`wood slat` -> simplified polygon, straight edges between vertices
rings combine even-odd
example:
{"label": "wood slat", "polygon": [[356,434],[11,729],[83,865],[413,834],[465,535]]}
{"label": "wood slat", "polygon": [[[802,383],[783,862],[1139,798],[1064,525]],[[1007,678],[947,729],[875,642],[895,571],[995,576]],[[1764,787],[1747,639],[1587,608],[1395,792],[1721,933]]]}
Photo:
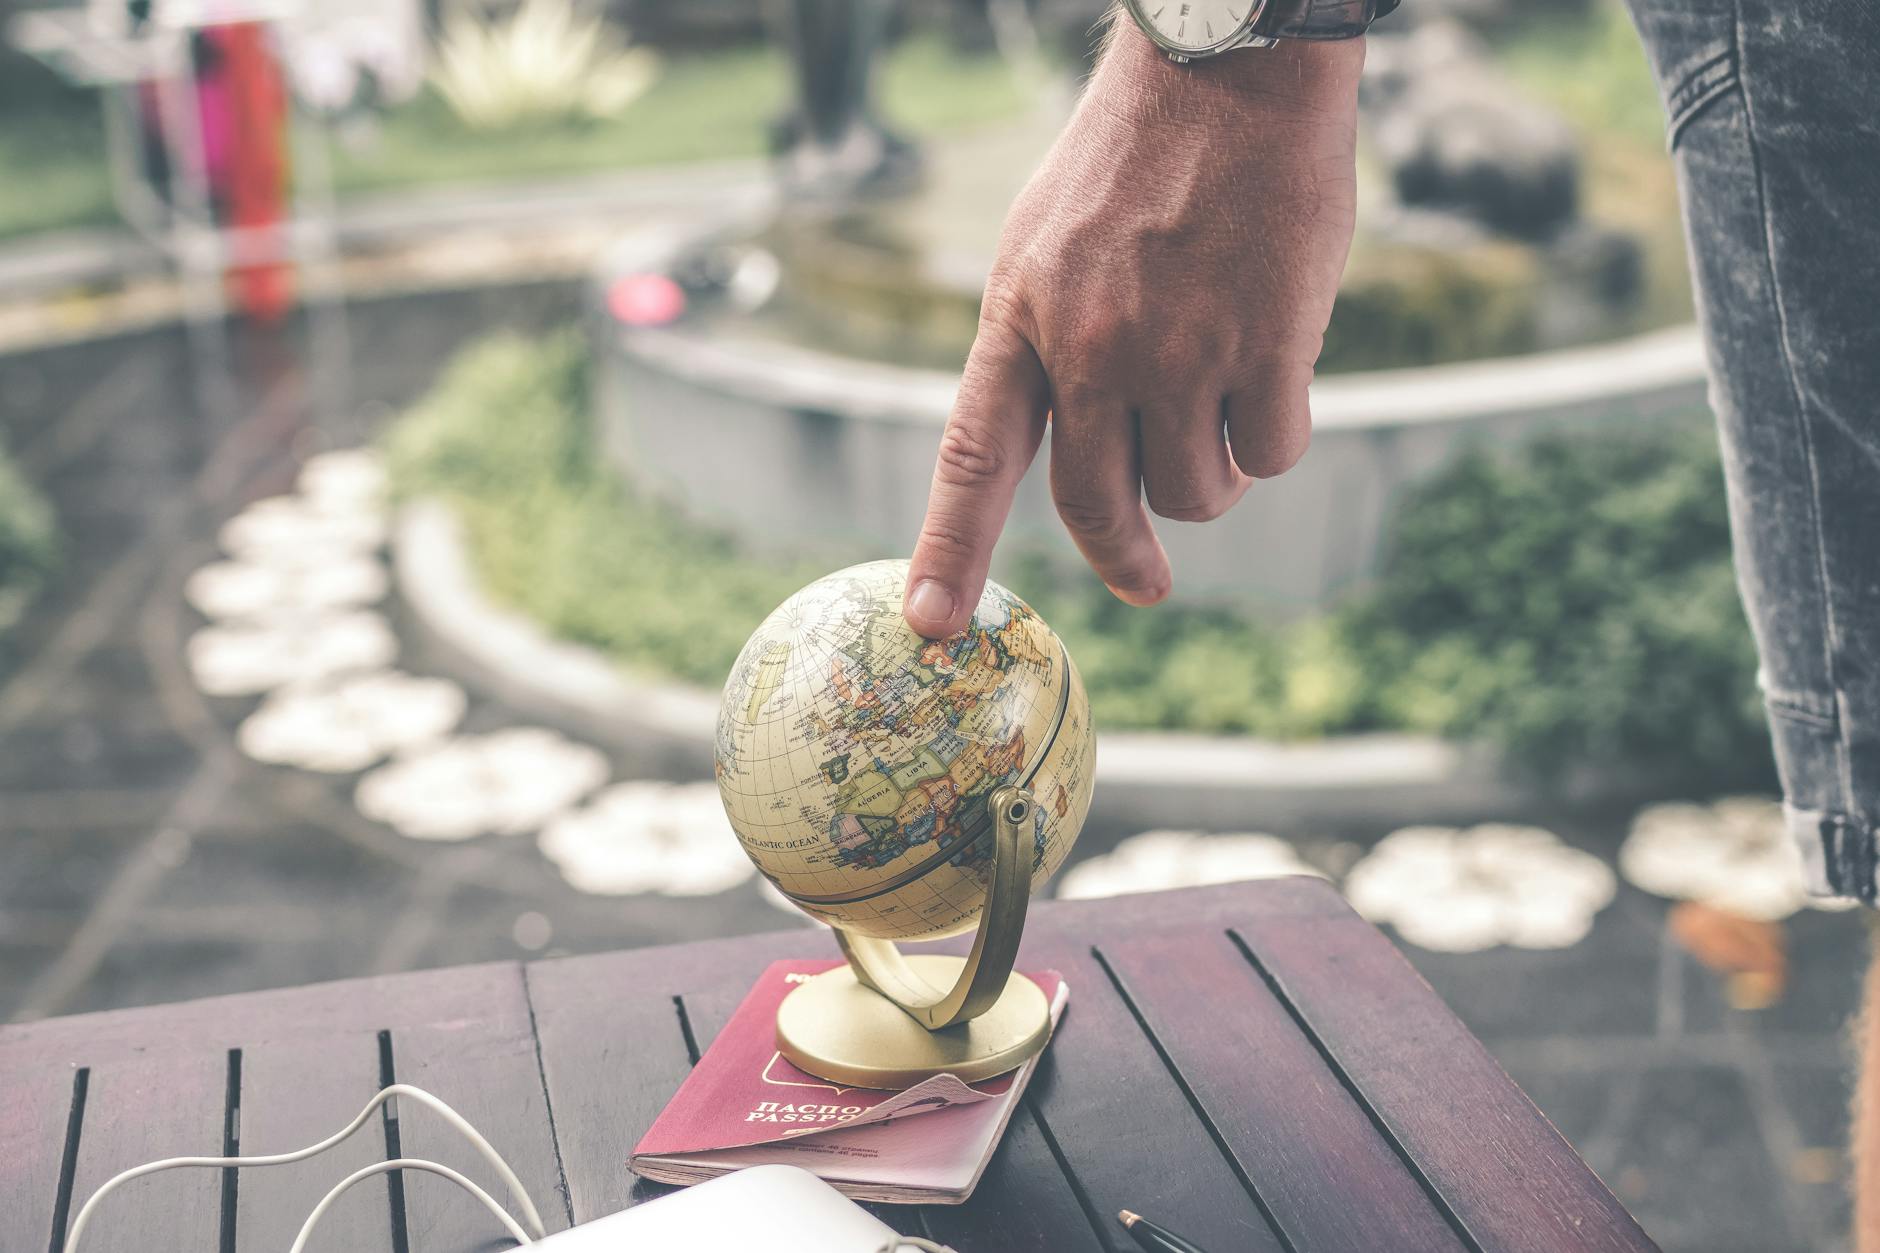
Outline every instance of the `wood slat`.
{"label": "wood slat", "polygon": [[1223,931],[1208,929],[1122,937],[1104,942],[1098,950],[1125,996],[1146,1024],[1297,1253],[1340,1253],[1363,1249],[1389,1249],[1397,1253],[1463,1253],[1467,1246],[1296,1022]]}
{"label": "wood slat", "polygon": [[[485,1136],[516,1172],[551,1233],[569,1226],[568,1209],[535,1046],[533,1026],[520,965],[482,967],[483,978],[459,988],[457,1002],[431,1021],[406,1024],[390,1031],[396,1080],[421,1087],[450,1105]],[[505,1239],[494,1218],[444,1179],[410,1171],[402,1180],[410,1253],[469,1253]],[[463,1172],[516,1214],[508,1188],[461,1135],[424,1107],[405,1101],[396,1112],[401,1155],[437,1161]]]}
{"label": "wood slat", "polygon": [[1088,944],[1122,933],[1147,932],[1216,925],[1225,928],[1235,919],[1251,914],[1272,918],[1347,918],[1356,916],[1337,890],[1322,878],[1310,874],[1081,900],[1033,900],[1027,934],[1048,932],[1079,938]]}
{"label": "wood slat", "polygon": [[1032,1092],[1039,1121],[1099,1219],[1100,1238],[1114,1251],[1134,1247],[1120,1227],[1106,1221],[1124,1207],[1149,1215],[1181,1216],[1181,1233],[1207,1249],[1278,1253],[1285,1246],[1210,1138],[1206,1126],[1127,1009],[1086,941],[1057,927],[1055,917],[1045,916],[1033,927],[1020,956],[1021,968],[1057,968],[1070,984],[1070,998],[1062,1022],[1032,1081]]}
{"label": "wood slat", "polygon": [[960,1206],[927,1206],[923,1212],[931,1238],[976,1253],[1035,1253],[1046,1248],[1054,1253],[1097,1253],[1104,1248],[1044,1137],[1028,1096],[1016,1111],[1002,1141],[972,1197]]}
{"label": "wood slat", "polygon": [[[1404,1177],[1419,1172],[1482,1250],[1650,1250],[1634,1222],[1383,937],[1317,880],[1282,880],[1109,900],[1037,904],[1019,964],[1062,970],[1073,990],[1065,1021],[977,1194],[966,1206],[888,1210],[890,1220],[971,1250],[1131,1248],[1109,1216],[1124,1205],[1150,1212],[1215,1251],[1283,1248],[1242,1173],[1301,1253],[1337,1246],[1421,1249],[1431,1212],[1408,1205]],[[517,1167],[553,1229],[665,1191],[632,1181],[624,1160],[690,1065],[672,997],[684,997],[703,1045],[770,959],[826,949],[827,937],[797,932],[554,962],[438,971],[0,1027],[0,1250],[36,1253],[47,1245],[75,1066],[92,1068],[75,1199],[120,1168],[178,1152],[220,1153],[228,1048],[242,1049],[242,1149],[254,1153],[319,1138],[345,1121],[377,1085],[377,1031],[390,1030],[398,1078],[434,1089],[486,1132]],[[122,1197],[137,1220],[85,1249],[216,1248],[221,1174],[203,1170],[147,1179]],[[236,1215],[237,1250],[286,1247],[266,1213],[291,1237],[313,1192],[357,1162],[326,1156],[312,1178],[245,1172]],[[495,1247],[497,1228],[439,1179],[406,1180],[413,1253]],[[387,1249],[390,1221],[383,1185],[366,1186],[335,1214],[323,1248]],[[457,1164],[502,1195],[479,1161],[428,1114],[407,1108],[399,1125],[405,1151]],[[1232,926],[1259,963],[1235,967],[1220,938]],[[1321,1041],[1325,1054],[1282,1031],[1287,1006]],[[1377,1150],[1386,1132],[1414,1167],[1393,1175]],[[365,1162],[384,1150],[377,1129],[350,1150]],[[1367,1146],[1353,1112],[1361,1107],[1380,1140]],[[1407,1225],[1379,1240],[1387,1215]],[[1332,1068],[1350,1087],[1326,1086]]]}
{"label": "wood slat", "polygon": [[[145,1113],[139,1128],[153,1139],[199,1137],[206,1109],[213,1105],[214,1147],[187,1151],[220,1153],[228,1049],[243,1048],[244,1081],[271,1084],[266,1049],[275,1045],[315,1061],[341,1037],[362,1034],[375,1043],[379,1027],[462,1016],[465,996],[487,978],[488,967],[469,967],[204,999],[175,1005],[94,1013],[0,1028],[0,1098],[31,1103],[32,1117],[0,1127],[0,1137],[30,1135],[36,1146],[20,1157],[0,1159],[0,1200],[22,1192],[20,1204],[0,1205],[0,1250],[45,1248],[50,1238],[52,1194],[33,1200],[44,1188],[42,1176],[58,1170],[61,1147],[46,1148],[37,1141],[54,1133],[63,1143],[62,1104],[69,1103],[73,1071],[88,1066],[95,1080],[112,1074],[107,1091],[117,1094],[138,1075],[156,1075],[165,1100]],[[347,1232],[354,1207],[371,1213],[385,1186],[368,1184],[323,1223]],[[320,1084],[284,1061],[284,1086],[302,1102],[317,1098]],[[262,1230],[295,1232],[306,1216],[306,1208],[279,1214]],[[242,1174],[240,1186],[266,1194],[277,1185],[261,1169]],[[194,1092],[194,1104],[171,1098],[161,1076],[173,1066],[184,1091]],[[336,1157],[325,1155],[303,1168],[326,1180],[320,1194],[344,1173],[326,1176]],[[177,1179],[212,1179],[219,1217],[220,1181],[211,1171],[160,1176],[165,1187]],[[323,1138],[357,1112],[356,1091],[337,1103],[349,1107],[315,1138]],[[279,1117],[280,1111],[255,1099],[247,1103],[246,1119]],[[128,1166],[181,1151],[167,1147],[123,1163]],[[238,1207],[238,1222],[253,1227],[257,1206]],[[89,1126],[94,1109],[88,1098],[86,1123],[93,1138],[113,1133]],[[388,1247],[389,1220],[369,1248]],[[363,1132],[375,1153],[382,1148],[382,1134]],[[367,1096],[378,1087],[376,1061],[368,1074]],[[270,1240],[261,1248],[286,1248],[287,1239]],[[62,1123],[56,1133],[44,1125],[48,1118]],[[158,1178],[135,1186],[156,1188]],[[86,1197],[73,1199],[73,1214]]]}
{"label": "wood slat", "polygon": [[50,1248],[59,1182],[73,1099],[76,1066],[28,1067],[21,1058],[0,1052],[0,1247],[11,1253],[39,1253]]}
{"label": "wood slat", "polygon": [[[380,1088],[377,1030],[357,1029],[338,1036],[297,1034],[281,1039],[256,1040],[243,1049],[240,1080],[240,1153],[246,1157],[294,1151],[325,1139],[347,1124]],[[287,1250],[306,1217],[329,1189],[352,1172],[386,1156],[382,1121],[376,1117],[350,1139],[308,1161],[275,1167],[243,1169],[238,1182],[235,1249],[239,1253]],[[382,1176],[355,1186],[323,1219],[309,1247],[311,1253],[366,1253],[393,1248],[389,1182]]]}
{"label": "wood slat", "polygon": [[[221,1156],[227,1083],[227,1052],[199,1050],[182,1055],[124,1056],[91,1066],[72,1200],[72,1217],[98,1187],[123,1170],[158,1159],[176,1156]],[[222,1171],[213,1169],[178,1169],[136,1180],[117,1189],[101,1204],[83,1237],[82,1253],[149,1253],[157,1232],[165,1249],[216,1249],[220,1231]]]}
{"label": "wood slat", "polygon": [[[765,946],[754,950],[746,961],[727,961],[722,969],[700,972],[685,981],[679,994],[695,1041],[702,1054],[718,1036],[765,968],[784,954],[775,955]],[[818,937],[807,937],[818,942],[814,948],[806,944],[801,951],[805,956],[820,958],[824,955],[818,950],[829,942]]]}
{"label": "wood slat", "polygon": [[1629,1253],[1657,1248],[1598,1178],[1382,934],[1354,914],[1305,928],[1250,912],[1234,927],[1258,962],[1396,1141],[1428,1179],[1473,1240],[1487,1252]]}
{"label": "wood slat", "polygon": [[585,1222],[670,1192],[670,1188],[637,1180],[626,1167],[631,1150],[683,1080],[691,1065],[674,998],[659,964],[633,953],[537,962],[527,968],[528,991],[535,1011],[543,1067],[576,1221]]}
{"label": "wood slat", "polygon": [[[927,1214],[935,1238],[973,1248],[1028,1250],[1134,1249],[1134,1245],[1112,1221],[1121,1203],[1106,1208],[1100,1194],[1089,1197],[1090,1213],[1054,1155],[1034,1107],[1043,1086],[1039,1083],[1018,1113],[973,1197],[962,1207],[929,1207]],[[1030,938],[1019,965],[1040,968],[1054,965],[1070,979],[1072,992],[1065,1020],[1086,1022],[1107,1012],[1084,993],[1093,980],[1048,959],[1056,951],[1086,952],[1090,937],[1168,926],[1173,919],[1186,924],[1217,917],[1224,919],[1245,908],[1245,884],[1182,891],[1178,909],[1169,893],[1073,902],[1034,902]],[[1281,916],[1307,918],[1346,912],[1342,899],[1317,878],[1301,878],[1262,883],[1261,907]],[[1109,1147],[1060,1145],[1073,1167],[1093,1151],[1140,1163],[1136,1149],[1115,1153],[1116,1128],[1103,1132]],[[1183,1171],[1212,1148],[1205,1145],[1179,1153]],[[1236,1223],[1249,1215],[1229,1203],[1227,1222]],[[963,951],[968,941],[963,938],[938,947]],[[1125,1117],[1123,1136],[1143,1120]],[[1141,1189],[1130,1189],[1135,1201],[1146,1206]],[[1044,1063],[1062,1076],[1050,1054]],[[1233,1248],[1267,1247],[1251,1241]],[[1061,1051],[1060,1039],[1051,1046],[1053,1055]],[[1098,1033],[1115,1025],[1098,1023]]]}
{"label": "wood slat", "polygon": [[113,1057],[236,1047],[294,1032],[311,1037],[460,1018],[493,971],[516,971],[515,963],[492,963],[214,997],[160,1006],[97,1012],[0,1027],[0,1062],[12,1057],[27,1065],[89,1064]]}

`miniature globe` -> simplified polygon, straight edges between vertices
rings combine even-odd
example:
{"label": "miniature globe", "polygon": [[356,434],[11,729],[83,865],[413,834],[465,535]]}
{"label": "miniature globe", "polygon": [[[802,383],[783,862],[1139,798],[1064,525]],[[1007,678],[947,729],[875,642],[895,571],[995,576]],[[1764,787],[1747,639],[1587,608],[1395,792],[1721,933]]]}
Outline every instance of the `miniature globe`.
{"label": "miniature globe", "polygon": [[761,624],[741,651],[726,686],[716,727],[716,776],[727,815],[749,857],[782,894],[814,917],[855,934],[889,940],[945,937],[974,926],[984,900],[993,849],[990,797],[1005,784],[1023,786],[1033,797],[1032,890],[1061,865],[1088,812],[1096,751],[1085,690],[1062,642],[1032,609],[1006,589],[989,581],[967,629],[942,641],[922,639],[900,614],[907,562],[876,561],[829,574],[792,595]]}

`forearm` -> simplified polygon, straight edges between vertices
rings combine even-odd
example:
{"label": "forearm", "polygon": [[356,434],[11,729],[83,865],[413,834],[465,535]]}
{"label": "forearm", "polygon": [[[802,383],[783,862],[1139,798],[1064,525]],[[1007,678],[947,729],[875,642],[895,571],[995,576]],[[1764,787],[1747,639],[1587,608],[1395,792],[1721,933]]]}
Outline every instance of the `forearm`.
{"label": "forearm", "polygon": [[[1858,1253],[1880,1253],[1880,951],[1871,958],[1864,993],[1864,1007],[1856,1029],[1859,1075],[1851,1138],[1855,1216],[1855,1246]],[[1880,942],[1880,928],[1875,928],[1875,937]]]}

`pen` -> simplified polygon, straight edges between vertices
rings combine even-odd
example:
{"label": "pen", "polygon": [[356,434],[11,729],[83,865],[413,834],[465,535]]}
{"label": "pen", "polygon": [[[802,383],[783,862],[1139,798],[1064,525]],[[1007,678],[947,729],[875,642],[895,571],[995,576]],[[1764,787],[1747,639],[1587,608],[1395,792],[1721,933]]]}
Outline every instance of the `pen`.
{"label": "pen", "polygon": [[1205,1253],[1200,1247],[1168,1230],[1128,1210],[1121,1210],[1118,1216],[1120,1222],[1130,1233],[1140,1247],[1150,1253]]}

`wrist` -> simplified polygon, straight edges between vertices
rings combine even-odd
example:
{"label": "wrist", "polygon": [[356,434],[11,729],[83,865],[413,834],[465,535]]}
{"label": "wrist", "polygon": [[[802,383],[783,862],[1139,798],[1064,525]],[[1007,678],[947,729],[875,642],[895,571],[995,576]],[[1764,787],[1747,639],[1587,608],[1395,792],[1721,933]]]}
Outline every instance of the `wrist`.
{"label": "wrist", "polygon": [[1114,110],[1145,120],[1158,118],[1183,124],[1225,125],[1247,115],[1270,116],[1276,106],[1302,117],[1353,112],[1364,55],[1364,38],[1322,42],[1287,39],[1270,48],[1242,49],[1182,64],[1175,63],[1120,10],[1114,15],[1112,33],[1089,90]]}

